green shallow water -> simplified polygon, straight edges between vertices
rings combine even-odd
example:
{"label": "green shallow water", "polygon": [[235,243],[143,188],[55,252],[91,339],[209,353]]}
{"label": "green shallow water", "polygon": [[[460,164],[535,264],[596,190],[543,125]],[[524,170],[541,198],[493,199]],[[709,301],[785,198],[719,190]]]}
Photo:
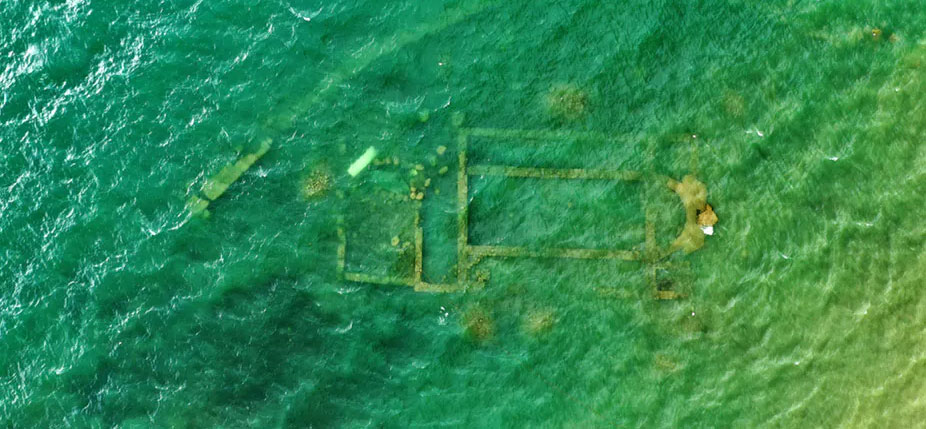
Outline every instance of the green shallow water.
{"label": "green shallow water", "polygon": [[[926,227],[920,214],[926,200],[926,11],[915,1],[669,2],[394,1],[152,2],[12,0],[0,7],[0,337],[0,426],[17,427],[919,427],[925,415]],[[656,301],[639,261],[486,258],[475,267],[485,286],[454,293],[421,293],[409,287],[347,282],[338,276],[339,223],[349,241],[345,268],[372,275],[413,276],[415,231],[407,187],[431,178],[421,209],[424,279],[453,283],[457,262],[457,117],[464,127],[558,132],[554,145],[541,147],[512,133],[496,139],[472,137],[468,154],[473,163],[644,171],[676,178],[695,173],[720,219],[702,250],[670,256],[673,267],[661,273],[688,296],[682,300]],[[472,176],[468,188],[471,245],[643,249],[645,211],[650,208],[658,244],[665,247],[680,230],[684,212],[672,194],[643,183]],[[192,217],[186,204],[208,178],[258,147],[264,137],[274,140],[271,149],[209,206],[211,217]],[[345,171],[371,145],[380,159],[353,179]],[[328,176],[328,189],[310,196],[305,184]]]}

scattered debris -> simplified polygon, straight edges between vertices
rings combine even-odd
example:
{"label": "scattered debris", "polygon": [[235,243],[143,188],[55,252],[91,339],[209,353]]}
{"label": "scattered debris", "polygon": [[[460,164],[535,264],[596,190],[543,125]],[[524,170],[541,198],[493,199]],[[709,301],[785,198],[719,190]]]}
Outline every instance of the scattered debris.
{"label": "scattered debris", "polygon": [[367,167],[371,163],[375,157],[377,153],[376,148],[371,146],[355,161],[349,166],[348,170],[348,174],[353,177],[354,177]]}
{"label": "scattered debris", "polygon": [[424,192],[423,191],[419,192],[417,188],[411,185],[410,189],[409,198],[412,200],[423,200],[424,196]]}

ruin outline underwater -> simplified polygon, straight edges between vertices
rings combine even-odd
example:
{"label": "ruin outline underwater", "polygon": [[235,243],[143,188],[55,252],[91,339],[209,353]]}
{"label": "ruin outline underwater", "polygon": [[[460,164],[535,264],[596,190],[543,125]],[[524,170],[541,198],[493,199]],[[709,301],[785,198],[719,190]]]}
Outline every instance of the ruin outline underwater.
{"label": "ruin outline underwater", "polygon": [[[557,141],[580,138],[608,143],[616,140],[601,133],[586,132],[466,127],[464,114],[456,112],[451,119],[457,150],[457,193],[456,197],[457,221],[457,261],[454,282],[433,283],[423,280],[424,253],[422,201],[411,198],[407,203],[413,207],[414,259],[411,276],[378,275],[348,270],[347,265],[348,241],[344,216],[337,217],[337,271],[339,278],[351,282],[412,287],[417,292],[448,293],[483,289],[489,280],[488,274],[475,269],[484,258],[544,258],[635,261],[640,262],[653,298],[659,300],[671,300],[688,297],[691,285],[679,285],[677,281],[670,279],[675,271],[689,271],[688,263],[669,260],[669,256],[679,250],[689,253],[696,251],[703,245],[704,235],[696,223],[697,211],[705,208],[707,191],[706,186],[695,178],[697,167],[697,137],[692,135],[690,153],[690,173],[680,180],[656,173],[612,169],[550,168],[482,164],[470,165],[468,157],[469,138],[474,137],[502,140],[530,141],[536,145],[553,144]],[[469,240],[470,204],[469,180],[471,176],[497,176],[505,178],[528,178],[544,180],[601,180],[613,182],[646,182],[676,193],[682,202],[686,218],[685,226],[673,243],[664,249],[656,241],[654,220],[650,209],[646,207],[646,191],[643,200],[645,218],[644,231],[645,241],[638,248],[618,249],[545,247],[535,248],[524,246],[474,245]],[[652,152],[647,156],[652,162]]]}

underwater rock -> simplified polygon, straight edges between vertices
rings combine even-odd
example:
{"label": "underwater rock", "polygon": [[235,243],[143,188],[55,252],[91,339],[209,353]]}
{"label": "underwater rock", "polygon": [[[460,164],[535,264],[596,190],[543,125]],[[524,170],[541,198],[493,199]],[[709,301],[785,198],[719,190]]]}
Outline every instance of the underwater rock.
{"label": "underwater rock", "polygon": [[666,374],[676,372],[680,366],[678,362],[667,354],[659,353],[654,355],[653,361],[653,365],[657,372],[661,374]]}
{"label": "underwater rock", "polygon": [[323,195],[331,188],[331,175],[326,171],[322,169],[315,171],[311,174],[303,181],[302,194],[306,199],[312,199]]}
{"label": "underwater rock", "polygon": [[539,309],[528,312],[524,323],[523,328],[526,333],[533,335],[541,334],[551,330],[555,321],[555,315],[553,311],[549,309]]}
{"label": "underwater rock", "polygon": [[705,235],[713,235],[713,224],[714,226],[719,219],[713,211],[711,206],[708,203],[703,211],[699,211],[697,221],[700,228]]}
{"label": "underwater rock", "polygon": [[709,204],[706,204],[705,208],[699,212],[698,217],[698,224],[703,227],[713,226],[717,223],[718,219],[712,208]]}
{"label": "underwater rock", "polygon": [[482,342],[490,339],[494,336],[495,328],[494,322],[490,315],[483,309],[479,307],[472,307],[463,314],[462,323],[464,330],[464,334],[470,339]]}
{"label": "underwater rock", "polygon": [[553,87],[547,97],[548,108],[552,116],[562,119],[569,120],[575,120],[580,118],[586,114],[588,103],[588,94],[573,85],[561,85]]}
{"label": "underwater rock", "polygon": [[705,320],[699,314],[697,317],[693,311],[690,316],[683,316],[679,322],[681,332],[687,335],[698,335],[708,333],[709,328]]}
{"label": "underwater rock", "polygon": [[882,42],[886,41],[892,43],[894,43],[900,40],[897,33],[889,30],[877,27],[871,28],[866,27],[865,29],[873,42]]}
{"label": "underwater rock", "polygon": [[729,90],[724,96],[723,101],[723,106],[724,110],[730,117],[737,118],[743,117],[745,110],[745,99],[739,94]]}
{"label": "underwater rock", "polygon": [[707,193],[706,186],[691,175],[686,175],[680,183],[673,180],[668,183],[669,188],[673,190],[679,197],[686,211],[686,223],[681,233],[672,244],[672,250],[682,249],[685,253],[690,253],[703,247],[705,239],[705,234],[698,224],[698,211],[704,210],[706,206],[706,199]]}

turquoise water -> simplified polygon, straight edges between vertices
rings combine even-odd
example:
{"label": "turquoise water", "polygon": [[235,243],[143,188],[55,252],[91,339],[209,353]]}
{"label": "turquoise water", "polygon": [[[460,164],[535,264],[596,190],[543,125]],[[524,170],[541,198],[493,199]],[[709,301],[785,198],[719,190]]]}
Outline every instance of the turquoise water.
{"label": "turquoise water", "polygon": [[[644,2],[398,1],[149,2],[12,0],[0,6],[0,315],[0,424],[15,427],[918,427],[926,415],[924,333],[926,325],[926,227],[919,212],[926,202],[926,11],[915,1]],[[424,281],[455,285],[458,269],[460,129],[498,129],[501,137],[470,136],[466,155],[473,164],[631,171],[679,180],[690,173],[705,184],[719,222],[701,250],[667,256],[659,275],[686,298],[656,301],[645,266],[636,260],[487,257],[474,263],[472,281],[454,293],[428,293],[406,286],[350,281],[339,271],[340,229],[347,242],[344,270],[376,276],[414,276],[416,231],[411,220],[420,213]],[[471,245],[619,249],[647,254],[645,222],[652,219],[657,245],[667,248],[685,221],[680,201],[658,181],[555,180],[472,175],[465,192]],[[198,216],[187,205],[207,180],[270,138],[271,149]],[[346,174],[348,166],[372,145],[379,158],[354,178]],[[555,136],[540,146],[521,130],[539,130]],[[425,192],[419,211],[410,196],[409,185]]]}

